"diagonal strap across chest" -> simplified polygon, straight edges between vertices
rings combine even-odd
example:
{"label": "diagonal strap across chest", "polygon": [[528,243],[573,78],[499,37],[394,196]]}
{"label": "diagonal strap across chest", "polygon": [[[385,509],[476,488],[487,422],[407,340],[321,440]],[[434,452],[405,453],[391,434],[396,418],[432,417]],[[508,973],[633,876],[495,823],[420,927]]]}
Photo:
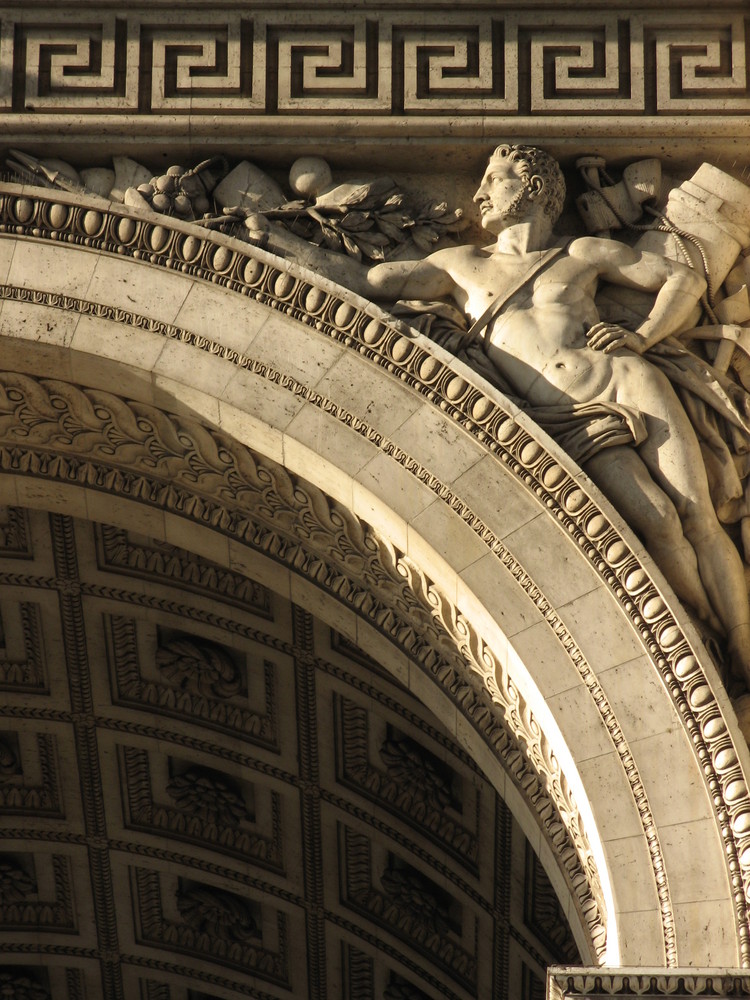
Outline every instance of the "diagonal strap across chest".
{"label": "diagonal strap across chest", "polygon": [[466,343],[473,343],[482,333],[489,324],[514,297],[518,293],[526,287],[555,259],[566,249],[570,241],[569,240],[562,244],[554,246],[544,251],[518,276],[514,282],[500,293],[489,305],[477,320],[469,328],[466,339]]}

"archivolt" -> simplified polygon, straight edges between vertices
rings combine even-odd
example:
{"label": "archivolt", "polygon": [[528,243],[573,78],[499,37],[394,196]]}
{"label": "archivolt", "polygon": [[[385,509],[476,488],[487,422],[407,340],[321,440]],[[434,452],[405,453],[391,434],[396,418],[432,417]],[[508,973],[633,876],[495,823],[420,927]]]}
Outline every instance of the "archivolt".
{"label": "archivolt", "polygon": [[[267,553],[346,603],[387,635],[440,684],[493,749],[538,815],[568,876],[596,952],[602,954],[605,926],[595,866],[564,776],[529,710],[472,624],[408,556],[315,487],[204,425],[96,390],[83,390],[70,384],[6,374],[0,416],[3,469],[116,492],[188,517]],[[281,270],[270,256],[179,223],[128,216],[127,211],[49,192],[32,194],[7,185],[0,197],[0,230],[17,237],[62,241],[180,271],[220,285],[298,319],[383,367],[455,420],[501,462],[569,532],[642,638],[689,734],[715,805],[715,818],[727,852],[742,959],[750,960],[745,900],[750,871],[750,801],[731,738],[701,666],[682,629],[617,528],[522,415],[513,417],[498,395],[437,348],[395,326],[380,312],[292,268]],[[154,319],[66,295],[4,285],[3,297],[102,316],[188,343],[298,393],[373,442],[437,494],[505,564],[544,615],[586,683],[619,752],[638,805],[659,891],[667,963],[674,964],[674,935],[668,887],[647,802],[603,696],[562,621],[495,534],[441,482],[358,417],[282,373],[211,340]]]}
{"label": "archivolt", "polygon": [[537,815],[568,877],[595,954],[603,955],[606,931],[598,874],[575,802],[550,746],[521,696],[504,674],[496,657],[465,616],[406,555],[321,490],[217,431],[193,421],[100,390],[84,389],[59,380],[36,379],[16,373],[0,373],[0,467],[3,472],[32,476],[115,494],[173,512],[242,542],[303,575],[374,625],[434,680],[484,738]]}

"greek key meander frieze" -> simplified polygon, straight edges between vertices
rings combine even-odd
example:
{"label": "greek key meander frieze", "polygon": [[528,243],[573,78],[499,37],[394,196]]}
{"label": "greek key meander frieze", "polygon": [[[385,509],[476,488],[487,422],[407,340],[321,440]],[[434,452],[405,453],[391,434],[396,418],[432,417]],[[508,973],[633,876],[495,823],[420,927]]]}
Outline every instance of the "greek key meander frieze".
{"label": "greek key meander frieze", "polygon": [[684,17],[680,11],[556,11],[554,26],[531,12],[496,12],[472,6],[425,21],[424,11],[373,9],[363,12],[288,10],[281,12],[224,10],[171,12],[135,5],[126,13],[60,9],[50,4],[49,9],[6,8],[0,34],[0,112],[44,115],[78,112],[101,115],[283,115],[297,112],[386,115],[550,115],[576,113],[618,115],[742,114],[750,111],[745,23],[742,6]]}

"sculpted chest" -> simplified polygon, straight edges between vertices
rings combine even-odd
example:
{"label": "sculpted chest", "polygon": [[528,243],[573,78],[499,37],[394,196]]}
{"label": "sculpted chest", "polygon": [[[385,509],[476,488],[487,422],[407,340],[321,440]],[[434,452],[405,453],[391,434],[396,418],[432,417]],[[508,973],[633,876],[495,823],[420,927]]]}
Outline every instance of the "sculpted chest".
{"label": "sculpted chest", "polygon": [[536,254],[514,255],[481,251],[466,259],[458,259],[450,270],[457,287],[455,297],[460,305],[474,321],[495,301],[507,299],[507,303],[498,311],[503,314],[522,309],[567,305],[572,308],[579,307],[585,315],[580,318],[591,321],[592,297],[596,287],[597,273],[589,265],[564,255],[550,262],[535,273],[534,267],[540,256]]}

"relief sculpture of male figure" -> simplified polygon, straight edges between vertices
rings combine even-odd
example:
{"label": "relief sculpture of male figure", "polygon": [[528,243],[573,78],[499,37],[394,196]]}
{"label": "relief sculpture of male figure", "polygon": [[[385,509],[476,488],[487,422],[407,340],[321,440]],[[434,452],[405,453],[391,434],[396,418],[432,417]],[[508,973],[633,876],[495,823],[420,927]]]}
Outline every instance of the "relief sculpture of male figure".
{"label": "relief sculpture of male figure", "polygon": [[[598,403],[640,416],[646,435],[635,433],[632,444],[602,447],[582,465],[640,536],[677,594],[703,618],[726,635],[734,667],[750,685],[750,610],[743,566],[737,551],[715,515],[698,439],[681,403],[667,377],[642,356],[651,346],[684,328],[706,286],[703,278],[688,268],[658,255],[639,252],[612,240],[590,237],[577,238],[534,274],[534,263],[550,244],[553,227],[562,209],[565,184],[557,162],[542,150],[506,144],[494,151],[474,200],[479,204],[483,227],[498,238],[494,247],[484,249],[474,245],[440,250],[421,261],[385,263],[372,268],[367,278],[371,296],[393,300],[450,298],[475,322],[504,291],[522,285],[478,333],[488,359],[517,394],[530,404],[530,410]],[[593,298],[600,280],[656,293],[653,309],[636,331],[600,321]]]}
{"label": "relief sculpture of male figure", "polygon": [[[667,377],[643,356],[649,348],[686,327],[705,288],[705,280],[689,268],[655,254],[640,252],[613,240],[591,237],[573,238],[553,256],[546,253],[552,245],[552,230],[562,210],[565,188],[561,169],[552,157],[535,147],[504,145],[495,149],[474,199],[479,206],[483,228],[497,238],[493,247],[469,245],[442,249],[421,260],[385,262],[366,271],[351,261],[341,261],[330,272],[354,290],[379,301],[451,299],[468,317],[489,361],[515,395],[528,402],[530,415],[552,412],[595,422],[608,412],[630,427],[629,434],[606,437],[578,457],[584,469],[636,531],[677,594],[709,624],[726,635],[734,669],[750,685],[750,610],[742,560],[714,512],[700,445],[685,410]],[[635,331],[600,321],[594,298],[600,280],[656,294],[651,312]],[[295,255],[307,264],[314,258],[309,252]]]}

